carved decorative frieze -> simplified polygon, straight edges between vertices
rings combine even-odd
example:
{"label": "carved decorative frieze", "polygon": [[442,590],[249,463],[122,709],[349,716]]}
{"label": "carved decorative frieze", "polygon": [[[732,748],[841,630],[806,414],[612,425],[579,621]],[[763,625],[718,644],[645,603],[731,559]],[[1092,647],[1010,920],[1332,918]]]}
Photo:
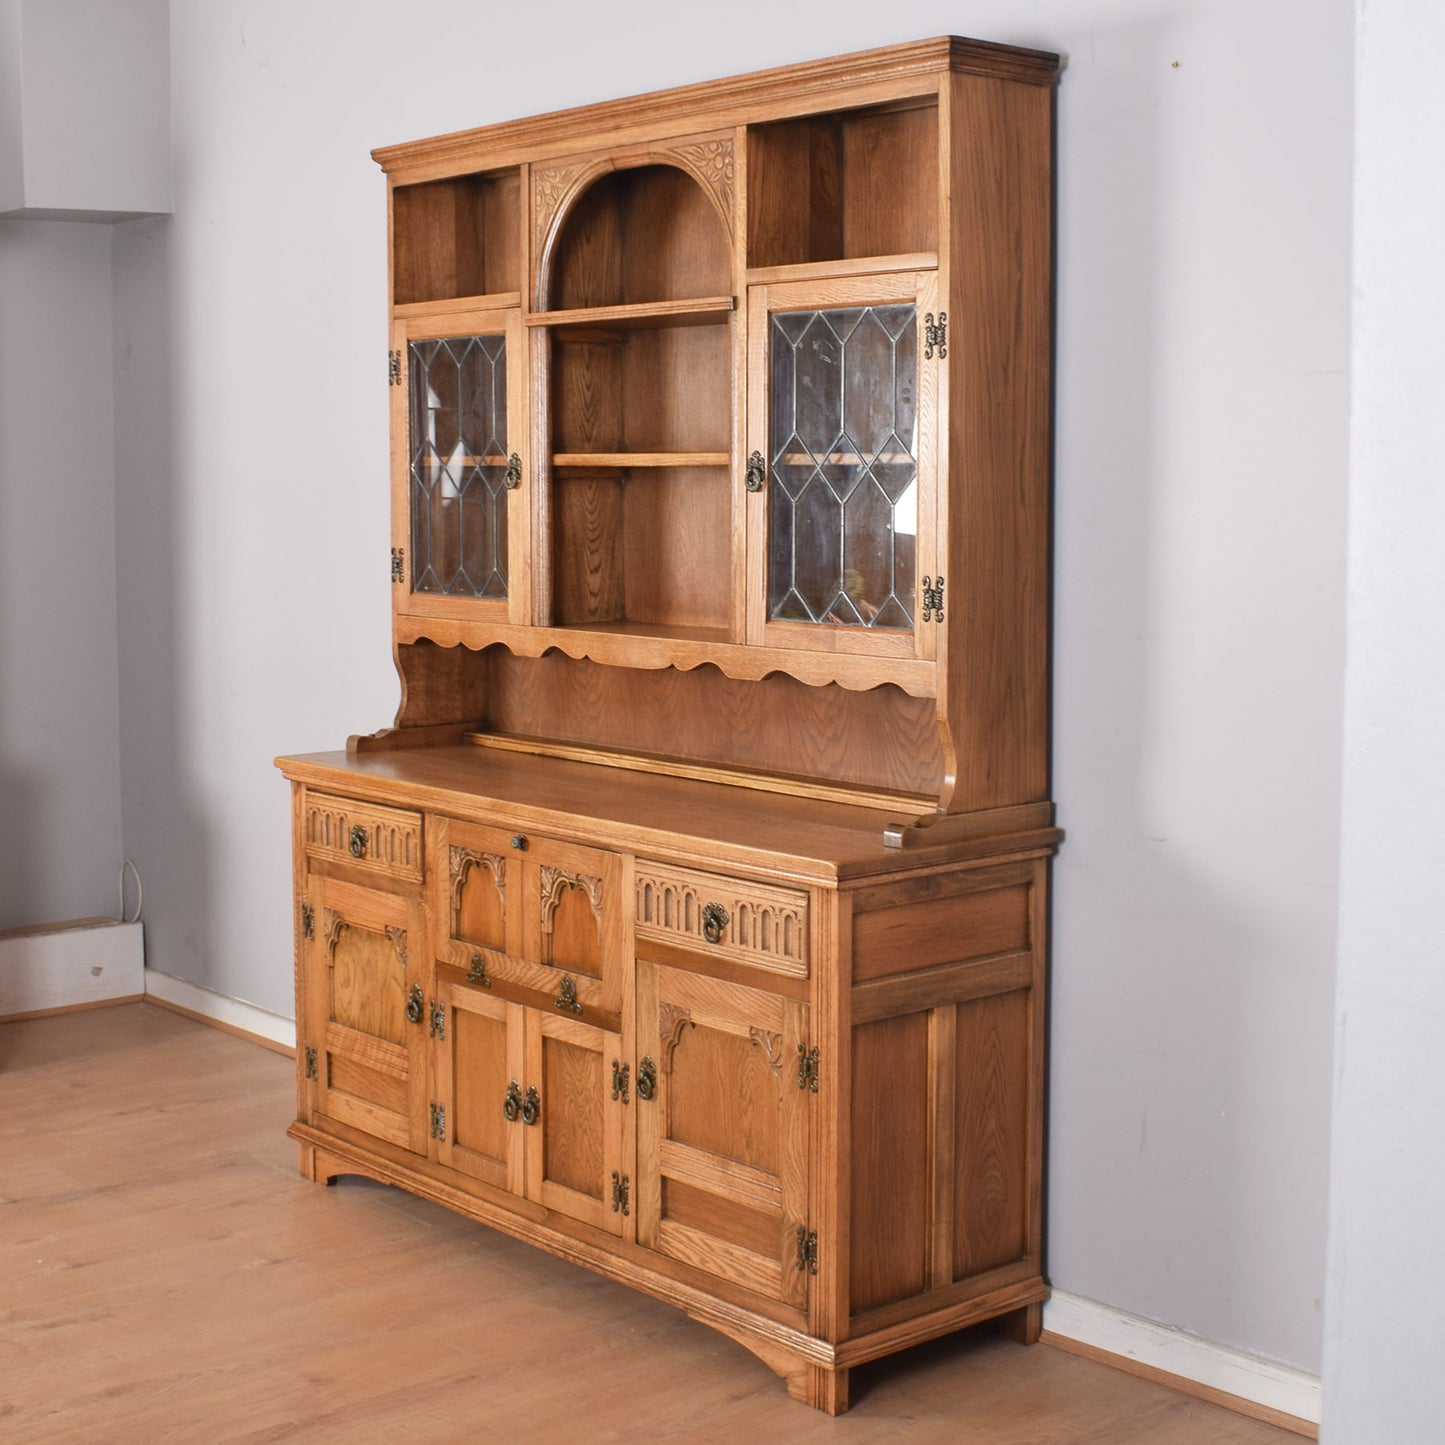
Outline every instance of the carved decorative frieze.
{"label": "carved decorative frieze", "polygon": [[[635,914],[638,935],[704,948],[709,953],[733,958],[779,973],[805,977],[808,970],[808,901],[804,893],[639,862],[635,876]],[[705,929],[705,911],[710,903],[720,906],[730,916],[727,930],[717,943],[711,942]]]}

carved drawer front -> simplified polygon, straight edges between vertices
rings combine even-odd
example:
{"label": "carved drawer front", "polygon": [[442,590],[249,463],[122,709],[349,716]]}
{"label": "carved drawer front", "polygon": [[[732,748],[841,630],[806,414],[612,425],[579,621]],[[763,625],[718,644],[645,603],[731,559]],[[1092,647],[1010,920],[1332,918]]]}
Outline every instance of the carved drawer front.
{"label": "carved drawer front", "polygon": [[420,881],[422,873],[422,820],[419,812],[394,809],[318,793],[308,793],[305,816],[305,846],[309,856],[338,860],[367,870]]}
{"label": "carved drawer front", "polygon": [[804,977],[808,974],[808,897],[803,892],[637,860],[635,878],[637,936],[682,945],[781,974]]}

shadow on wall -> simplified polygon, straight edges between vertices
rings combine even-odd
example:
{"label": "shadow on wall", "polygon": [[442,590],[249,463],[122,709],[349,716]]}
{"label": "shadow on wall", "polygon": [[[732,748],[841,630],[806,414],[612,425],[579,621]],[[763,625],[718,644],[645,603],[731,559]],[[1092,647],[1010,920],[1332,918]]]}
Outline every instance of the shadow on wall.
{"label": "shadow on wall", "polygon": [[207,746],[197,724],[196,689],[191,676],[192,650],[202,645],[199,625],[184,610],[181,583],[205,568],[205,559],[182,534],[187,511],[182,479],[175,474],[179,445],[170,267],[171,221],[166,216],[120,224],[114,230],[116,478],[122,818],[126,852],[138,866],[144,883],[148,966],[205,987],[211,983],[207,936],[214,916],[212,874],[216,838],[193,787],[196,755]]}
{"label": "shadow on wall", "polygon": [[[0,931],[54,921],[37,916],[43,892],[40,870],[42,851],[35,845],[43,826],[40,791],[34,779],[22,768],[0,758],[0,838]],[[0,689],[0,714],[4,708],[4,692]],[[6,679],[0,673],[0,686]]]}

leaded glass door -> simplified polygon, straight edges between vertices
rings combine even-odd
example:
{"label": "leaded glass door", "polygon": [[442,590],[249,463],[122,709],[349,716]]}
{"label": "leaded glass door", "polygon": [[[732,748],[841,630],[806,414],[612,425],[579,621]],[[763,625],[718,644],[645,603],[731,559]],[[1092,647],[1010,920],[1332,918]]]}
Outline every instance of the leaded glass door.
{"label": "leaded glass door", "polygon": [[932,606],[935,567],[935,460],[939,356],[925,357],[927,322],[933,311],[934,276],[913,274],[759,286],[750,291],[750,334],[764,361],[750,377],[748,459],[750,579],[749,641],[771,646],[816,648],[898,657],[933,657]]}
{"label": "leaded glass door", "polygon": [[523,364],[518,311],[468,311],[399,320],[393,332],[391,378],[394,389],[392,577],[397,611],[425,616],[521,622],[519,572],[525,556],[526,477],[519,382]]}

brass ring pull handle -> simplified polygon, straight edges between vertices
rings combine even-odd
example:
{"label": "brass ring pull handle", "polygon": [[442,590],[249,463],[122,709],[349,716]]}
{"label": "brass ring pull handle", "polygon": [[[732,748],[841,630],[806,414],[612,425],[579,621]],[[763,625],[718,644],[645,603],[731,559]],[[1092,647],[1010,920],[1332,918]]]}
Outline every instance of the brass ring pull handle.
{"label": "brass ring pull handle", "polygon": [[521,1106],[521,1117],[524,1124],[530,1126],[534,1126],[539,1122],[541,1110],[539,1097],[536,1088],[530,1085],[527,1089],[525,1099]]}
{"label": "brass ring pull handle", "polygon": [[729,922],[730,916],[727,910],[721,905],[715,902],[710,902],[704,906],[701,917],[703,937],[711,944],[720,944]]}
{"label": "brass ring pull handle", "polygon": [[509,1083],[503,1106],[503,1114],[509,1122],[514,1122],[520,1117],[523,1105],[521,1091],[518,1081],[513,1080]]}
{"label": "brass ring pull handle", "polygon": [[655,1063],[651,1056],[644,1056],[639,1063],[636,1084],[637,1098],[642,1101],[650,1101],[655,1097],[657,1086],[657,1075]]}
{"label": "brass ring pull handle", "polygon": [[414,1024],[421,1023],[424,1011],[424,1002],[422,988],[417,984],[413,984],[410,989],[406,1006],[406,1014],[409,1021]]}
{"label": "brass ring pull handle", "polygon": [[512,452],[509,457],[505,475],[505,485],[508,490],[514,490],[520,485],[522,469],[522,464],[518,453]]}
{"label": "brass ring pull handle", "polygon": [[368,842],[368,832],[364,826],[357,824],[350,829],[348,845],[349,851],[354,858],[360,859],[365,856]]}
{"label": "brass ring pull handle", "polygon": [[766,465],[762,454],[755,450],[749,455],[744,474],[746,491],[754,493],[759,492],[763,490],[766,478]]}

